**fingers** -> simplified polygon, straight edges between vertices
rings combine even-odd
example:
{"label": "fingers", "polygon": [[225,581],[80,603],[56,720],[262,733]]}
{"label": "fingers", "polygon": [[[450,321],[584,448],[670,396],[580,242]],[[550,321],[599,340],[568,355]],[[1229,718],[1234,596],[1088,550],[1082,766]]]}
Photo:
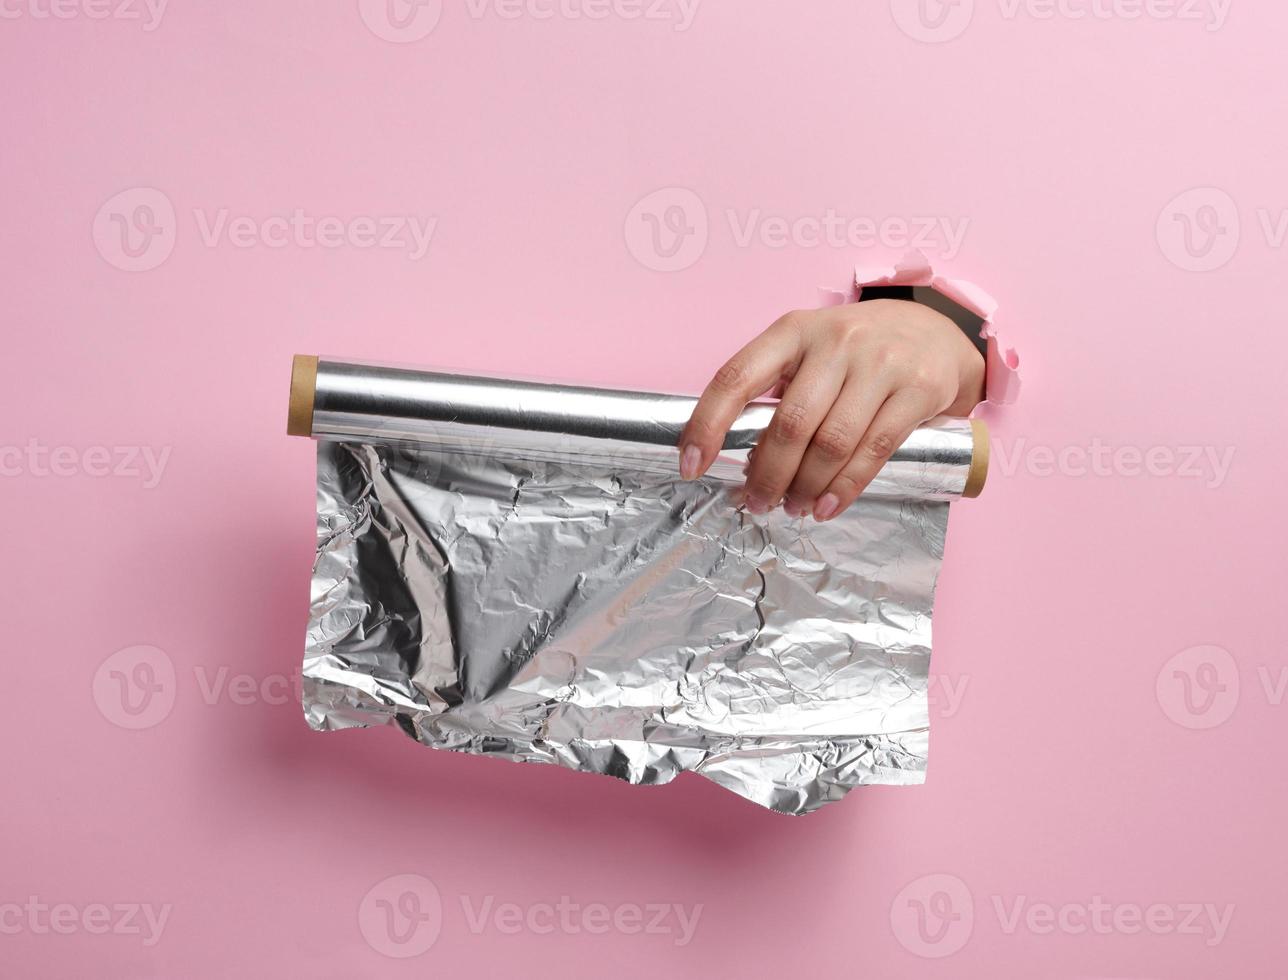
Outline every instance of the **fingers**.
{"label": "fingers", "polygon": [[703,474],[719,454],[728,430],[746,404],[773,386],[786,372],[794,368],[801,356],[801,337],[796,316],[788,315],[777,322],[732,357],[715,375],[705,389],[680,439],[681,475],[684,479],[695,479]]}
{"label": "fingers", "polygon": [[851,376],[845,382],[835,402],[815,431],[786,494],[784,509],[791,516],[801,516],[813,512],[815,503],[854,455],[861,439],[890,393],[890,385],[874,378],[871,382]]}
{"label": "fingers", "polygon": [[841,359],[822,355],[806,355],[795,375],[782,394],[780,402],[769,425],[758,443],[759,452],[753,458],[747,473],[744,504],[754,514],[765,514],[781,500],[797,471],[815,433],[844,385],[847,368]]}
{"label": "fingers", "polygon": [[852,457],[831,481],[814,505],[814,518],[820,521],[832,519],[850,506],[895,451],[911,434],[916,427],[935,412],[933,398],[923,391],[913,388],[904,388],[897,391],[884,402],[864,432]]}

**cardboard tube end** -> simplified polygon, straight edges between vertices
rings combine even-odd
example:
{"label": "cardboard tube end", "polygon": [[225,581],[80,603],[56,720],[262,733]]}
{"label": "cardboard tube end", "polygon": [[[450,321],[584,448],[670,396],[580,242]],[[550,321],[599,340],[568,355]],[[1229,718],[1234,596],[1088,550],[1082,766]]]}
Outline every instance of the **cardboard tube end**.
{"label": "cardboard tube end", "polygon": [[981,494],[985,484],[989,467],[990,444],[987,426],[981,420],[971,419],[971,425],[973,441],[972,459],[962,497],[975,498]]}
{"label": "cardboard tube end", "polygon": [[313,414],[318,364],[318,356],[296,354],[293,359],[289,402],[287,435],[308,437],[312,435]]}

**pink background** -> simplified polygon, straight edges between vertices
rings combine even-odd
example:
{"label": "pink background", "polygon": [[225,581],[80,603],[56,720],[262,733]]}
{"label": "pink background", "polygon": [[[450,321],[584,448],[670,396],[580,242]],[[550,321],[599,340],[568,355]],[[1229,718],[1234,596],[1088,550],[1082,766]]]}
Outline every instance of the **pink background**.
{"label": "pink background", "polygon": [[[1102,0],[1094,12],[983,0],[918,14],[914,0],[704,0],[687,26],[672,2],[637,20],[620,1],[604,18],[500,14],[450,2],[425,38],[380,37],[383,2],[173,2],[155,29],[76,0],[51,19],[47,0],[7,0],[0,19],[3,363],[0,367],[5,675],[0,970],[6,977],[533,976],[1268,977],[1283,976],[1285,772],[1283,582],[1283,240],[1283,5],[1235,0],[1230,10]],[[832,209],[843,218],[935,217],[967,228],[960,249],[928,243],[938,268],[984,285],[1003,303],[999,323],[1024,359],[1021,401],[988,417],[1002,453],[983,498],[956,507],[937,606],[932,760],[924,788],[871,788],[801,820],[765,812],[695,777],[644,790],[581,774],[431,752],[390,729],[313,735],[281,685],[300,665],[313,543],[313,446],[283,435],[290,354],[301,351],[691,392],[744,339],[853,268],[900,252],[893,230],[879,244],[737,241],[748,216],[817,217]],[[438,218],[427,254],[365,246],[361,226],[337,247],[202,237],[222,209],[236,217]],[[693,937],[631,929],[630,908],[702,905]],[[541,925],[560,898],[626,914],[604,934]],[[112,700],[115,668],[160,688],[150,716],[131,716]],[[636,202],[670,187],[643,206],[691,233],[670,259],[655,251]],[[490,900],[535,916],[514,934],[466,916]],[[170,907],[155,945],[111,906]],[[1177,928],[1190,903],[1232,909],[1227,929]],[[381,939],[384,899],[430,913]],[[169,454],[155,487],[115,447]],[[1232,457],[1225,474],[1184,465],[1188,446]],[[1077,928],[1096,897],[1116,910],[1107,929]],[[1095,473],[1077,462],[1094,445],[1119,452]],[[57,932],[31,903],[71,909]],[[122,240],[120,217],[161,232]],[[55,473],[39,453],[67,446]],[[207,690],[237,674],[250,688]],[[120,243],[152,242],[131,260]]]}

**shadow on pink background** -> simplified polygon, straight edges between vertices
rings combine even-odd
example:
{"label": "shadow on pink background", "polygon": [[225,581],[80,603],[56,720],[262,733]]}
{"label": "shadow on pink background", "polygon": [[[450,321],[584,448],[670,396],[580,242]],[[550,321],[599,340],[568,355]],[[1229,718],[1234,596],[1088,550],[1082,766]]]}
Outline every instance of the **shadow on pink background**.
{"label": "shadow on pink background", "polygon": [[[0,9],[0,164],[4,201],[0,286],[5,658],[0,974],[27,977],[769,976],[1175,978],[1283,976],[1285,790],[1282,451],[1284,208],[1281,59],[1288,12],[1273,4],[890,0],[733,0],[382,2],[154,3],[7,0]],[[937,607],[930,774],[924,788],[870,788],[805,819],[781,818],[692,777],[663,788],[428,751],[390,729],[311,735],[290,688],[301,658],[313,540],[313,446],[283,435],[290,355],[305,352],[690,392],[734,349],[780,314],[910,243],[1000,298],[999,324],[1025,359],[1021,402],[991,415],[995,464],[984,497],[955,508]]]}

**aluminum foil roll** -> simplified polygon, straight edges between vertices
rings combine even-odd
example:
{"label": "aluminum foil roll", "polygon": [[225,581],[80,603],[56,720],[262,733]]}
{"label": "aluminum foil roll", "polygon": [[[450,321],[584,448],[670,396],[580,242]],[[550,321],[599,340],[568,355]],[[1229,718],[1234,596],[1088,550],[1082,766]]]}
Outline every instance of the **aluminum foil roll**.
{"label": "aluminum foil roll", "polygon": [[937,419],[915,432],[852,509],[830,522],[748,513],[731,502],[749,449],[772,415],[773,404],[754,404],[737,420],[721,457],[701,481],[679,480],[675,444],[695,402],[693,398],[479,378],[321,360],[301,380],[311,397],[303,423],[293,414],[293,430],[318,437],[317,544],[303,673],[305,718],[318,731],[391,723],[426,745],[602,773],[640,784],[664,783],[690,769],[757,803],[785,813],[807,813],[865,783],[920,783],[926,768],[931,617],[950,503],[969,489],[978,438],[967,420]]}

